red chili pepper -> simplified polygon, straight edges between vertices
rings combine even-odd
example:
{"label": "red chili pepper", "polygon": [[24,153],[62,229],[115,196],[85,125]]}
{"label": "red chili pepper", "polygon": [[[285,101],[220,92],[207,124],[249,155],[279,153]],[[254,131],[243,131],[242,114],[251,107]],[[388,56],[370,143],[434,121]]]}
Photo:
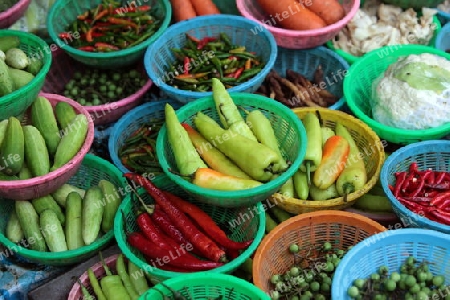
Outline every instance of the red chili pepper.
{"label": "red chili pepper", "polygon": [[409,172],[412,173],[417,173],[419,172],[418,167],[418,166],[417,162],[413,162],[413,164],[412,162],[409,168]]}
{"label": "red chili pepper", "polygon": [[446,172],[444,177],[444,181],[450,181],[450,173]]}
{"label": "red chili pepper", "polygon": [[238,250],[242,250],[248,248],[251,244],[254,241],[252,240],[244,242],[237,242],[232,240],[228,238],[226,234],[215,222],[208,214],[195,205],[184,200],[177,196],[165,191],[165,195],[169,198],[171,202],[175,205],[184,213],[194,220],[205,233],[218,244],[226,249]]}
{"label": "red chili pepper", "polygon": [[450,208],[450,197],[447,197],[438,207],[437,205],[438,209],[446,210]]}
{"label": "red chili pepper", "polygon": [[[192,271],[193,270],[183,269],[185,268],[176,267],[165,264],[156,266],[160,269],[167,271],[182,273],[191,273]],[[144,256],[148,264],[154,264],[154,260],[151,258],[147,256]]]}
{"label": "red chili pepper", "polygon": [[434,206],[440,207],[445,200],[450,197],[450,191],[446,191],[448,192],[440,193],[438,196],[434,197],[430,203],[433,207]]}
{"label": "red chili pepper", "polygon": [[408,201],[424,203],[431,202],[431,200],[434,198],[430,197],[403,197],[401,198]]}
{"label": "red chili pepper", "polygon": [[442,190],[449,190],[450,188],[450,182],[444,182],[446,183],[432,184],[425,184],[425,187],[433,189]]}
{"label": "red chili pepper", "polygon": [[426,180],[425,181],[426,184],[434,184],[436,176],[436,173],[432,171],[430,171],[430,173]]}
{"label": "red chili pepper", "polygon": [[416,177],[416,173],[412,172],[409,172],[407,176],[403,183],[402,188],[401,186],[401,191],[402,193],[406,193],[411,186],[414,186],[415,181],[417,181]]}
{"label": "red chili pepper", "polygon": [[143,5],[141,6],[137,6],[126,8],[118,8],[114,9],[112,14],[117,15],[122,15],[126,13],[137,12],[145,12],[150,10],[151,8],[151,6],[147,5]]}
{"label": "red chili pepper", "polygon": [[450,213],[442,210],[437,209],[435,210],[431,210],[430,209],[429,214],[436,218],[437,221],[445,225],[450,225]]}
{"label": "red chili pepper", "polygon": [[58,36],[60,37],[58,38],[65,39],[70,39],[72,37],[71,33],[65,32],[60,33]]}
{"label": "red chili pepper", "polygon": [[145,213],[140,213],[136,220],[137,224],[139,228],[148,240],[149,240],[158,247],[167,251],[173,251],[178,247],[173,247],[162,234],[158,227],[156,226],[148,213],[144,212]]}
{"label": "red chili pepper", "polygon": [[92,36],[94,29],[95,28],[88,28],[90,29],[86,32],[85,37],[86,41],[89,42],[93,42],[93,38]]}
{"label": "red chili pepper", "polygon": [[444,180],[446,173],[447,172],[438,172],[438,176],[437,174],[434,184],[439,184]]}
{"label": "red chili pepper", "polygon": [[400,195],[401,189],[406,179],[406,173],[404,172],[400,172],[402,173],[396,173],[396,179],[395,186],[394,195],[397,199]]}
{"label": "red chili pepper", "polygon": [[167,214],[173,223],[191,243],[193,247],[198,249],[206,258],[216,262],[222,262],[226,261],[226,253],[216,245],[212,240],[202,233],[188,217],[177,207],[173,204],[167,196],[150,181],[138,174],[134,173],[124,173],[125,177],[144,187],[151,197],[155,200],[156,204],[161,206],[161,207]]}
{"label": "red chili pepper", "polygon": [[96,42],[94,45],[95,48],[102,51],[109,50],[119,50],[119,48],[117,46],[109,44],[102,42]]}
{"label": "red chili pepper", "polygon": [[418,202],[409,201],[403,198],[398,198],[399,202],[405,206],[407,208],[413,212],[419,214],[423,214],[428,210],[431,208],[422,205]]}
{"label": "red chili pepper", "polygon": [[419,183],[418,184],[414,191],[408,196],[412,197],[416,197],[423,189],[425,184],[425,182],[430,175],[432,171],[431,170],[427,170],[423,175],[423,176],[418,178]]}
{"label": "red chili pepper", "polygon": [[[224,264],[220,263],[200,260],[194,257],[193,258],[175,253],[172,255],[165,250],[152,243],[152,242],[145,238],[143,234],[136,232],[128,235],[127,240],[129,244],[137,249],[145,255],[152,260],[157,260],[158,266],[153,263],[150,264],[158,268],[162,265],[166,264],[171,266],[178,267],[185,269],[200,271],[213,269],[221,266]],[[167,257],[167,260],[163,259]]]}
{"label": "red chili pepper", "polygon": [[241,75],[244,70],[244,68],[240,68],[237,70],[236,71],[233,76],[233,78],[238,79]]}
{"label": "red chili pepper", "polygon": [[85,11],[84,13],[78,16],[77,15],[77,19],[82,21],[87,19],[87,18],[89,15],[89,11]]}
{"label": "red chili pepper", "polygon": [[189,34],[186,34],[187,37],[192,41],[196,43],[199,43],[200,41],[199,39]]}
{"label": "red chili pepper", "polygon": [[189,74],[190,58],[186,56],[184,57],[183,66],[183,70],[185,75],[188,75]]}
{"label": "red chili pepper", "polygon": [[79,50],[89,52],[93,52],[95,51],[95,47],[91,46],[84,46],[77,48]]}
{"label": "red chili pepper", "polygon": [[239,59],[235,56],[229,56],[228,59],[231,60],[237,60]]}
{"label": "red chili pepper", "polygon": [[202,38],[198,43],[197,46],[197,50],[200,50],[204,48],[209,42],[213,42],[217,40],[217,38],[213,37],[206,37]]}

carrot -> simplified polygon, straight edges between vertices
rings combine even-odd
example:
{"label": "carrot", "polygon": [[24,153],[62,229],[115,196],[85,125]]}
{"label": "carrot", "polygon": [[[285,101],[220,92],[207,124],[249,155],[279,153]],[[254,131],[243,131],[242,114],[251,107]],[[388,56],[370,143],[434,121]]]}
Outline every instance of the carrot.
{"label": "carrot", "polygon": [[197,15],[194,8],[189,0],[170,0],[172,7],[173,15],[176,22],[178,22],[196,17]]}
{"label": "carrot", "polygon": [[220,12],[216,5],[214,4],[212,0],[190,0],[190,1],[196,12],[199,16],[209,15],[220,14]]}
{"label": "carrot", "polygon": [[[296,30],[310,30],[319,29],[327,26],[324,20],[307,8],[305,5],[301,4],[295,0],[257,0],[262,9],[268,14],[270,15],[270,22],[272,26],[279,25],[285,29]],[[320,1],[318,0],[310,0],[313,1]]]}
{"label": "carrot", "polygon": [[[320,17],[329,25],[333,24],[337,22],[342,19],[345,15],[344,9],[340,3],[336,0],[308,0],[305,4],[307,8],[316,14]],[[302,0],[299,1],[302,3]]]}

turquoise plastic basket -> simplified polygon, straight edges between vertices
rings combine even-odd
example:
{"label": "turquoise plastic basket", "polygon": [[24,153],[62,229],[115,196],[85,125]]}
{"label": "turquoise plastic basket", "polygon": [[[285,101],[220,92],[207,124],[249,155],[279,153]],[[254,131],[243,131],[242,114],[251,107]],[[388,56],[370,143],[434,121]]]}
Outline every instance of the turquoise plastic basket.
{"label": "turquoise plastic basket", "polygon": [[[366,239],[355,246],[343,257],[335,271],[332,284],[332,299],[347,300],[351,300],[347,294],[347,290],[352,284],[355,279],[368,277],[382,266],[387,266],[390,272],[398,272],[401,265],[407,257],[412,255],[420,261],[425,260],[429,262],[430,270],[433,274],[445,275],[447,285],[450,281],[450,236],[436,231],[421,229],[400,229],[398,230],[391,230],[376,234]],[[440,297],[437,299],[445,299]]]}
{"label": "turquoise plastic basket", "polygon": [[[274,180],[251,189],[235,191],[218,191],[200,187],[175,174],[171,170],[178,171],[172,150],[168,141],[166,126],[164,125],[160,130],[157,141],[157,154],[161,165],[167,176],[188,193],[200,201],[208,204],[226,207],[242,207],[252,205],[266,199],[277,191],[298,169],[305,155],[307,139],[305,130],[303,125],[297,116],[287,107],[271,99],[259,95],[243,93],[230,93],[233,100],[236,105],[248,111],[252,111],[258,109],[266,115],[271,123],[280,146],[280,149],[286,160],[291,162],[290,166],[287,170]],[[180,121],[195,127],[193,120],[197,112],[201,112],[209,116],[220,123],[213,98],[210,96],[195,101],[184,106],[177,111],[177,116]],[[240,111],[245,119],[243,110]]]}
{"label": "turquoise plastic basket", "polygon": [[[259,25],[256,23],[239,16],[225,15],[215,15],[198,17],[172,25],[147,51],[144,58],[144,64],[150,78],[167,96],[176,100],[182,103],[187,103],[202,97],[210,96],[213,92],[198,92],[181,90],[164,83],[164,78],[172,75],[166,71],[175,60],[175,57],[171,49],[178,49],[184,47],[186,40],[186,33],[201,39],[201,38],[208,36],[218,37],[221,32],[227,34],[234,45],[245,46],[247,51],[253,51],[260,56],[265,65],[261,72],[246,82],[229,89],[230,92],[245,92],[252,93],[257,90],[274,64],[277,56],[277,48],[275,40],[272,34],[266,29],[257,30]],[[256,29],[257,33],[253,33]]]}
{"label": "turquoise plastic basket", "polygon": [[[139,300],[162,300],[164,299],[158,290],[171,299],[173,295],[165,286],[167,286],[179,292],[188,299],[217,299],[250,300],[270,300],[270,297],[265,293],[250,283],[244,280],[230,275],[203,273],[196,273],[198,274],[185,275],[164,281],[164,286],[160,284],[150,289],[139,298]],[[221,296],[224,298],[217,298]]]}
{"label": "turquoise plastic basket", "polygon": [[[170,23],[172,14],[172,9],[169,0],[155,0],[135,1],[139,6],[144,5],[151,5],[153,14],[161,21],[159,28],[150,38],[135,46],[127,49],[104,53],[99,53],[83,51],[77,49],[70,46],[58,36],[61,32],[65,32],[67,27],[75,20],[77,16],[90,9],[102,3],[102,0],[58,0],[52,5],[47,18],[47,26],[49,35],[56,45],[65,51],[76,60],[86,65],[109,69],[122,67],[132,65],[142,58],[148,46],[152,44],[168,27]],[[122,1],[124,7],[129,6],[131,1]]]}
{"label": "turquoise plastic basket", "polygon": [[[152,181],[159,188],[170,192],[182,198],[195,204],[211,216],[217,224],[223,228],[228,235],[230,239],[237,241],[245,241],[253,239],[253,243],[236,258],[220,267],[207,271],[208,274],[217,273],[222,273],[230,274],[236,270],[255,252],[263,237],[265,232],[265,221],[264,206],[260,203],[249,207],[233,209],[204,204],[195,200],[165,176],[161,176]],[[152,265],[148,264],[142,254],[136,249],[128,244],[126,237],[126,229],[130,232],[138,231],[138,226],[136,222],[135,208],[141,205],[134,196],[129,195],[123,201],[115,218],[114,225],[114,233],[119,247],[125,256],[140,268],[160,280],[186,275],[185,273],[167,271],[157,268],[155,263]],[[145,203],[150,204],[154,203],[152,198],[144,190],[140,189],[138,191]]]}
{"label": "turquoise plastic basket", "polygon": [[444,51],[450,50],[450,23],[448,24],[446,24],[439,33],[436,39],[435,46],[435,48],[439,50]]}
{"label": "turquoise plastic basket", "polygon": [[20,31],[4,29],[6,30],[0,30],[0,37],[7,36],[17,36],[20,40],[20,44],[19,48],[25,52],[31,61],[38,59],[42,60],[43,64],[39,72],[31,82],[19,89],[11,93],[0,98],[0,120],[6,119],[12,116],[17,116],[25,112],[27,108],[31,105],[36,98],[45,82],[45,78],[49,70],[52,60],[51,52],[49,46],[40,38],[34,34]]}
{"label": "turquoise plastic basket", "polygon": [[153,119],[165,119],[164,107],[167,102],[175,108],[173,109],[178,109],[181,105],[177,102],[169,100],[161,100],[157,102],[146,103],[131,110],[122,117],[114,126],[111,132],[108,142],[108,146],[110,157],[113,163],[118,169],[124,173],[131,172],[122,163],[118,155],[119,150],[123,145],[126,139],[142,125],[147,123]]}
{"label": "turquoise plastic basket", "polygon": [[324,82],[327,84],[325,88],[340,99],[334,104],[327,108],[337,110],[341,109],[345,102],[343,95],[343,84],[344,78],[349,67],[349,64],[341,57],[332,51],[322,46],[316,48],[305,50],[295,50],[278,47],[278,55],[273,69],[278,72],[281,76],[285,76],[286,69],[290,69],[300,73],[310,80],[312,80],[316,69],[318,65],[321,65],[324,73]]}
{"label": "turquoise plastic basket", "polygon": [[372,114],[370,104],[372,96],[372,88],[373,82],[379,78],[391,64],[396,62],[398,58],[414,54],[430,53],[444,58],[450,60],[450,55],[440,50],[425,46],[415,45],[401,45],[384,47],[373,51],[367,54],[351,66],[344,80],[344,95],[348,107],[355,115],[359,119],[370,126],[377,134],[380,138],[396,144],[408,144],[420,141],[427,140],[439,139],[447,135],[450,131],[450,122],[439,127],[422,130],[407,130],[386,126],[372,119]]}
{"label": "turquoise plastic basket", "polygon": [[450,234],[450,227],[430,220],[424,217],[412,212],[399,202],[388,187],[395,184],[395,172],[409,171],[409,167],[412,162],[417,162],[419,170],[425,170],[430,168],[436,171],[442,171],[449,172],[450,168],[449,164],[450,158],[450,141],[438,140],[415,143],[401,148],[388,157],[382,168],[380,175],[380,179],[384,190],[390,201],[395,212],[403,222],[411,227],[430,229]]}

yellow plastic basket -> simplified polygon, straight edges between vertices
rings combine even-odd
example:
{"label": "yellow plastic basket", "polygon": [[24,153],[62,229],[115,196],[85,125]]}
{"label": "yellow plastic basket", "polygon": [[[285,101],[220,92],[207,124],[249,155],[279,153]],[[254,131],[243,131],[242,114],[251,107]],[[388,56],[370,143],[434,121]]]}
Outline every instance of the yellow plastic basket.
{"label": "yellow plastic basket", "polygon": [[354,201],[369,191],[375,184],[379,178],[380,171],[385,158],[384,147],[386,142],[380,140],[373,130],[364,123],[352,116],[340,111],[323,108],[304,107],[293,109],[294,113],[302,120],[307,113],[314,113],[318,111],[323,123],[322,125],[330,128],[334,130],[336,122],[339,122],[347,128],[358,146],[363,157],[368,176],[368,180],[363,188],[347,196],[347,202],[344,202],[343,197],[336,198],[323,201],[305,200],[287,197],[279,193],[273,194],[270,200],[278,205],[285,210],[294,214],[298,214],[322,210],[339,210],[349,207],[354,204]]}

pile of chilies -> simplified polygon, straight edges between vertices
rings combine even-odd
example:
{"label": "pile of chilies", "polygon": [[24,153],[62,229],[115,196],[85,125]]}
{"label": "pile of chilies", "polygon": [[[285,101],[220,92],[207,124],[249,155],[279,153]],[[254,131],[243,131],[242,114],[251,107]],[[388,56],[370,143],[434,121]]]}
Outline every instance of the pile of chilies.
{"label": "pile of chilies", "polygon": [[423,171],[419,171],[417,163],[413,162],[410,166],[408,172],[399,172],[395,173],[396,179],[395,185],[389,187],[398,201],[411,211],[427,218],[445,225],[450,225],[450,172],[444,172],[434,171],[430,169]]}
{"label": "pile of chilies", "polygon": [[191,272],[208,270],[219,267],[229,260],[237,257],[241,251],[247,248],[254,241],[237,242],[228,238],[226,234],[215,222],[210,216],[198,207],[166,191],[159,189],[149,180],[135,173],[126,173],[125,177],[143,187],[154,200],[156,204],[149,208],[139,197],[141,204],[148,208],[143,212],[139,212],[136,221],[140,231],[127,234],[127,240],[130,245],[140,251],[145,257],[148,263],[154,267],[168,271],[179,272]]}

